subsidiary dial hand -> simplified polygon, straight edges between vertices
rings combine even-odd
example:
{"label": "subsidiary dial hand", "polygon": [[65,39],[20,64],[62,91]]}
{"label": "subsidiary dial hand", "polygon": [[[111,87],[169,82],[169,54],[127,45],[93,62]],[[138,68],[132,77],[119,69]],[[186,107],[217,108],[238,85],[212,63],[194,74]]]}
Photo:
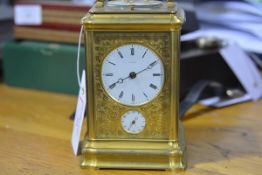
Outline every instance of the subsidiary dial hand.
{"label": "subsidiary dial hand", "polygon": [[136,122],[138,119],[138,117],[136,117],[130,124],[128,130],[130,130],[132,126],[136,124]]}

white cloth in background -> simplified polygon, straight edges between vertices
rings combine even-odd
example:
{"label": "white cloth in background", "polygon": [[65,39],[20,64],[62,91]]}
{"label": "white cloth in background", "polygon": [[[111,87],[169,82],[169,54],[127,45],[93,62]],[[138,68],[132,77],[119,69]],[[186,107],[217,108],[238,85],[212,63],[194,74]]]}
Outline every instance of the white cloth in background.
{"label": "white cloth in background", "polygon": [[232,1],[211,1],[207,2],[196,5],[196,9],[198,18],[201,26],[200,30],[187,34],[183,35],[181,39],[183,41],[195,39],[201,36],[214,36],[228,41],[237,43],[240,47],[246,51],[258,53],[262,54],[262,5],[254,5],[253,3],[249,3]]}

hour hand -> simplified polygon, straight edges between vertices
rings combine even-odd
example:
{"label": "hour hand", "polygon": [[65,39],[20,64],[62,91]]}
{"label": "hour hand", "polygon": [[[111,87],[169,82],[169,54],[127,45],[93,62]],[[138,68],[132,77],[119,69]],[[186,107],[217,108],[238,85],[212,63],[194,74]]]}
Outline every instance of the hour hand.
{"label": "hour hand", "polygon": [[129,78],[129,76],[128,76],[124,78],[119,78],[118,81],[117,81],[109,86],[110,89],[113,89],[116,85],[117,84],[122,84],[124,81],[125,80]]}

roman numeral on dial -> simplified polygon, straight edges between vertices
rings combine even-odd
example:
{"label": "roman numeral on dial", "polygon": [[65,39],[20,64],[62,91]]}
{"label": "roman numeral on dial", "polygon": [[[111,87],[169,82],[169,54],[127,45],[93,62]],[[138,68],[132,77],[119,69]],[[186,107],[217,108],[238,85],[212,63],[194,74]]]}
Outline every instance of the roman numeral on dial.
{"label": "roman numeral on dial", "polygon": [[117,51],[119,56],[123,59],[123,55],[119,50]]}
{"label": "roman numeral on dial", "polygon": [[135,96],[136,95],[132,94],[132,102],[135,102]]}
{"label": "roman numeral on dial", "polygon": [[103,74],[106,76],[113,76],[113,73],[105,73],[107,74]]}
{"label": "roman numeral on dial", "polygon": [[144,52],[144,53],[142,57],[143,59],[147,53],[148,49]]}
{"label": "roman numeral on dial", "polygon": [[115,66],[116,64],[112,62],[109,61],[108,63]]}
{"label": "roman numeral on dial", "polygon": [[147,100],[148,98],[147,94],[143,92],[143,94],[146,98]]}
{"label": "roman numeral on dial", "polygon": [[119,95],[119,99],[121,99],[123,97],[124,93],[122,90],[121,93]]}
{"label": "roman numeral on dial", "polygon": [[110,85],[109,88],[112,89],[116,86],[116,83],[114,83]]}
{"label": "roman numeral on dial", "polygon": [[131,55],[134,56],[135,52],[134,48],[132,46],[131,51]]}
{"label": "roman numeral on dial", "polygon": [[157,89],[157,86],[151,83],[149,86],[150,87],[155,90]]}

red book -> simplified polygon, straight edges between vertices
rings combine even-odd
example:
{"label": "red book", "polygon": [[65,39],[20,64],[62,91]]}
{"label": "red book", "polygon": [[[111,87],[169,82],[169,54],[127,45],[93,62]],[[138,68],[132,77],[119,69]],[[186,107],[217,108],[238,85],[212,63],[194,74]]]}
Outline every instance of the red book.
{"label": "red book", "polygon": [[78,32],[80,31],[81,23],[81,19],[88,11],[91,7],[90,5],[68,2],[59,2],[55,1],[49,2],[44,1],[22,0],[18,0],[17,2],[16,0],[16,5],[40,5],[42,8],[42,24],[40,25],[29,26],[27,25],[20,25],[20,26],[33,28],[38,29],[36,28],[43,29],[48,29],[64,31],[71,31]]}
{"label": "red book", "polygon": [[48,2],[44,1],[26,0],[17,0],[15,4],[38,4],[42,6],[43,10],[47,9],[60,10],[77,11],[88,12],[88,10],[93,6],[90,4],[81,3],[65,2],[56,1]]}
{"label": "red book", "polygon": [[61,31],[69,31],[80,32],[81,25],[80,24],[78,25],[65,24],[51,23],[45,23],[43,24],[38,26],[34,26],[26,25],[27,26],[20,25],[18,26],[25,27],[26,27],[38,29],[49,29]]}

